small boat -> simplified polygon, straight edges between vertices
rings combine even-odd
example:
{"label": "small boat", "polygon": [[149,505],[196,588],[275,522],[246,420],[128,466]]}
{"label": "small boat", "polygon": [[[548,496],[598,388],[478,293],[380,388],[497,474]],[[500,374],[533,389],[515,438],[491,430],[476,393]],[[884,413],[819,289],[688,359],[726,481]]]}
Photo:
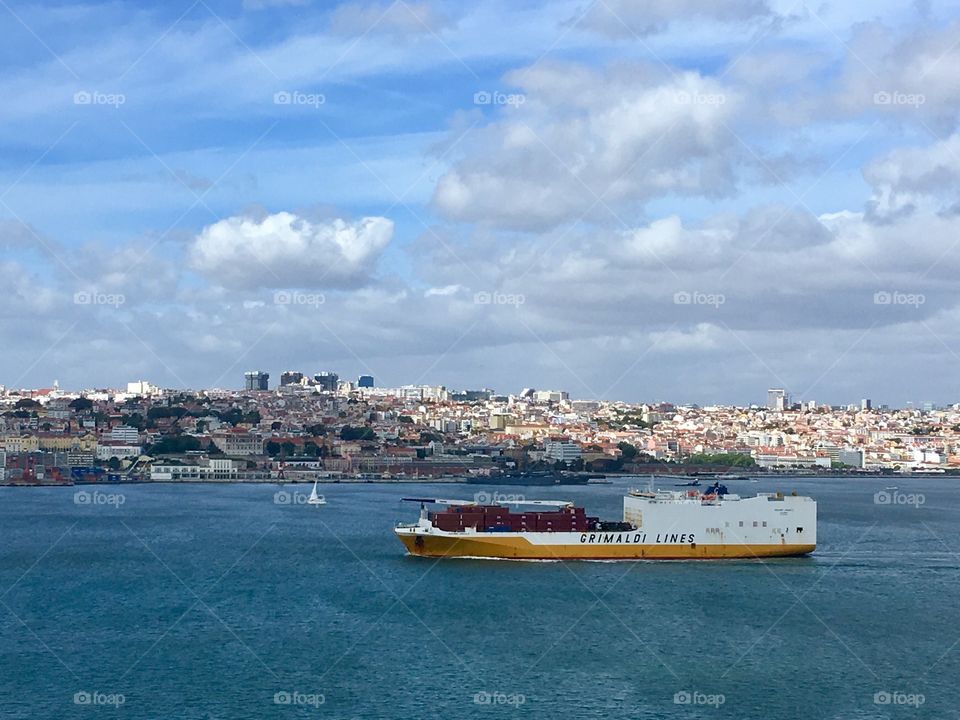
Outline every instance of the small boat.
{"label": "small boat", "polygon": [[323,495],[319,495],[317,491],[317,481],[315,480],[311,493],[309,497],[306,502],[307,505],[312,505],[316,506],[325,505],[326,503],[325,497]]}
{"label": "small boat", "polygon": [[888,486],[884,489],[889,492],[900,490],[898,486]]}

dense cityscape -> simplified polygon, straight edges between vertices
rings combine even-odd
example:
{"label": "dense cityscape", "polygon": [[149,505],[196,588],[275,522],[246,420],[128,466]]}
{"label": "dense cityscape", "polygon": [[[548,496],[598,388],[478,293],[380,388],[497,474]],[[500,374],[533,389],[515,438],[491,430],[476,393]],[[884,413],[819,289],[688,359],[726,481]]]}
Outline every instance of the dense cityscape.
{"label": "dense cityscape", "polygon": [[767,472],[936,473],[960,472],[960,404],[898,408],[875,407],[870,399],[842,406],[793,401],[783,388],[769,388],[765,404],[742,407],[679,405],[663,402],[634,404],[573,398],[563,390],[528,389],[504,395],[490,389],[454,390],[432,384],[381,388],[369,374],[348,382],[333,372],[284,372],[272,386],[267,371],[251,371],[244,374],[244,389],[188,391],[158,388],[146,381],[129,382],[124,389],[95,389],[73,392],[54,387],[30,390],[4,389],[0,398],[0,480],[4,485],[65,484],[92,482],[313,481],[508,481],[530,473],[584,479],[616,474],[710,474]]}

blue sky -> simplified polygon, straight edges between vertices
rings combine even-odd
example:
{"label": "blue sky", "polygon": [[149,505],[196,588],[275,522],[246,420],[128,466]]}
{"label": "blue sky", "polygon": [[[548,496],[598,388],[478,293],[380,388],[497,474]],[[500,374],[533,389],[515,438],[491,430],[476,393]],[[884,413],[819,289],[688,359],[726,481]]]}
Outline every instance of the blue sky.
{"label": "blue sky", "polygon": [[[767,385],[785,385],[798,397],[833,402],[958,399],[951,371],[960,357],[955,278],[960,139],[955,134],[960,94],[959,2],[804,3],[775,0],[510,2],[204,0],[158,6],[130,3],[12,3],[0,9],[3,106],[0,110],[0,267],[10,294],[0,325],[8,351],[0,362],[0,382],[9,386],[106,386],[142,377],[170,387],[237,386],[245,369],[372,372],[384,383],[425,382],[513,391],[525,386],[564,388],[579,397],[743,403],[761,401]],[[276,302],[277,291],[314,297],[305,304]],[[523,302],[477,301],[485,293]]]}

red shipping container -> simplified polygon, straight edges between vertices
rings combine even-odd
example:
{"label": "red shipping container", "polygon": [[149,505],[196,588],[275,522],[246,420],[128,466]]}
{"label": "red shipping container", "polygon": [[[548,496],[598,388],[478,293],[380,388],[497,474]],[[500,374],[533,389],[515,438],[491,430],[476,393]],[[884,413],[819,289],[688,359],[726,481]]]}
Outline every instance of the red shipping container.
{"label": "red shipping container", "polygon": [[440,530],[448,532],[454,532],[461,529],[460,524],[459,517],[452,514],[437,514],[434,519],[434,525]]}

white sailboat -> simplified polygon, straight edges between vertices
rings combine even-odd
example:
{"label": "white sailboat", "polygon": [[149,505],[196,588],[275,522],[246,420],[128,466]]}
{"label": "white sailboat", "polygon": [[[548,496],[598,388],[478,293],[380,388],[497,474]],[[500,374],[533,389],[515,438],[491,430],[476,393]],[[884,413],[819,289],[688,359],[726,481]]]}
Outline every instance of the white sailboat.
{"label": "white sailboat", "polygon": [[308,499],[306,504],[318,506],[327,504],[324,496],[318,494],[317,489],[317,481],[315,480],[311,493]]}

